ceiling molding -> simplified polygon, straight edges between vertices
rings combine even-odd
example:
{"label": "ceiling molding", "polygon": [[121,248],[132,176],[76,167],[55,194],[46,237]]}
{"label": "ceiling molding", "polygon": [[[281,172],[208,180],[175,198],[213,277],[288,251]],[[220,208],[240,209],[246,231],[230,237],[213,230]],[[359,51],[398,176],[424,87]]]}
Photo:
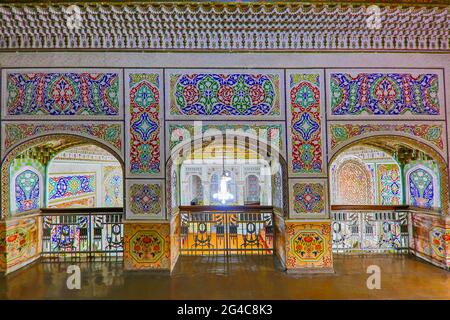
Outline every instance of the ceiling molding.
{"label": "ceiling molding", "polygon": [[[0,5],[0,50],[136,50],[175,51],[293,51],[325,51],[329,50],[358,51],[403,51],[448,52],[450,48],[449,40],[450,20],[449,6],[438,6],[441,1],[429,0],[428,4],[435,2],[436,6],[383,6],[376,8],[381,24],[373,27],[373,11],[368,10],[369,5],[339,5],[317,4],[315,0],[307,3],[187,3],[183,2],[173,3],[78,3],[79,15],[72,9],[68,10],[68,4],[16,4]],[[417,1],[395,1],[415,4]],[[385,0],[379,2],[390,3],[394,1]]]}

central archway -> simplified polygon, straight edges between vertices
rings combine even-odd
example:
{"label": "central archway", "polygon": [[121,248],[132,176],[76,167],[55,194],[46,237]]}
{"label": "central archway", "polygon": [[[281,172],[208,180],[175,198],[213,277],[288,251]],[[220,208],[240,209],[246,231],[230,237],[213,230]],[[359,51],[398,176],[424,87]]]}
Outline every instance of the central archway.
{"label": "central archway", "polygon": [[287,165],[284,157],[279,147],[275,147],[269,143],[259,141],[257,138],[248,136],[244,139],[235,134],[231,134],[217,133],[216,137],[204,136],[185,140],[175,148],[172,149],[166,163],[166,176],[168,180],[166,181],[167,193],[166,202],[171,224],[171,233],[172,239],[171,243],[172,263],[172,269],[180,254],[181,244],[180,234],[184,231],[180,221],[179,199],[180,191],[180,177],[179,170],[182,163],[187,159],[202,159],[203,155],[209,153],[208,149],[222,150],[223,146],[233,149],[237,152],[247,153],[247,160],[252,160],[263,159],[267,162],[266,173],[270,176],[271,188],[270,196],[271,212],[273,206],[273,218],[270,227],[270,236],[272,237],[273,249],[272,254],[275,254],[280,260],[284,261],[284,239],[282,239],[284,223],[284,219],[287,215],[288,194],[287,185]]}

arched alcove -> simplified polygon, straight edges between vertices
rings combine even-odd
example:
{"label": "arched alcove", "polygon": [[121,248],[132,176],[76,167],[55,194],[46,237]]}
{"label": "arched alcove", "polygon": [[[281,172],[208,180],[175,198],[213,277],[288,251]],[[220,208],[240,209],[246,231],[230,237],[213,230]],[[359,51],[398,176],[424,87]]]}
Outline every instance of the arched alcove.
{"label": "arched alcove", "polygon": [[[34,172],[42,181],[39,182],[39,192],[40,202],[39,208],[34,208],[31,210],[26,210],[26,213],[31,213],[46,206],[47,186],[48,175],[47,166],[56,156],[62,152],[71,148],[90,145],[103,150],[113,158],[119,165],[120,176],[123,177],[124,173],[123,159],[112,149],[96,140],[87,138],[83,136],[78,136],[70,133],[68,134],[52,134],[30,139],[14,147],[7,153],[3,159],[1,171],[2,187],[1,186],[2,204],[2,218],[8,217],[17,213],[24,213],[24,211],[17,212],[16,208],[18,207],[17,203],[13,203],[10,192],[15,180],[27,166],[30,172]],[[119,193],[123,199],[123,182],[121,182]],[[100,178],[109,178],[105,176]]]}

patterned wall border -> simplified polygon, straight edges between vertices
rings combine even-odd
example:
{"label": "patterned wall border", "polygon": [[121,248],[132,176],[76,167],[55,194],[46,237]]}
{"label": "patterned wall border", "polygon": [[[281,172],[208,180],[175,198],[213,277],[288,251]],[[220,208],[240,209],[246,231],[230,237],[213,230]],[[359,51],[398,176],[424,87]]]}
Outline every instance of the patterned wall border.
{"label": "patterned wall border", "polygon": [[126,179],[126,218],[132,220],[162,220],[166,219],[165,180],[147,179]]}
{"label": "patterned wall border", "polygon": [[[344,68],[338,69],[326,69],[327,93],[327,99],[326,103],[327,117],[330,120],[351,120],[360,119],[364,120],[366,119],[377,120],[402,120],[406,119],[425,120],[444,120],[446,111],[445,108],[446,103],[445,98],[444,74],[442,69],[366,69]],[[438,84],[439,92],[437,97],[439,101],[440,111],[440,115],[415,115],[410,113],[395,115],[374,115],[365,113],[357,115],[332,115],[332,108],[331,99],[333,98],[331,86],[331,73],[342,73],[349,74],[353,77],[361,73],[393,73],[410,74],[416,78],[419,74],[436,74],[438,77]]]}
{"label": "patterned wall border", "polygon": [[[130,178],[164,178],[165,174],[165,154],[164,150],[165,140],[164,133],[165,135],[164,110],[164,94],[163,96],[164,77],[162,69],[127,69],[124,71],[125,75],[125,95],[126,99],[125,106],[125,129],[126,127],[125,136],[126,172],[126,176]],[[159,136],[159,173],[133,173],[131,169],[131,155],[132,143],[137,141],[132,141],[133,137],[132,132],[132,116],[130,92],[132,88],[130,88],[130,75],[135,74],[157,75],[159,84],[159,118],[159,133],[156,134]]]}
{"label": "patterned wall border", "polygon": [[110,147],[119,156],[123,159],[124,152],[123,149],[123,122],[90,122],[72,121],[68,122],[58,121],[54,121],[47,123],[39,124],[29,121],[18,122],[14,121],[2,121],[2,128],[1,143],[2,147],[1,154],[3,158],[7,153],[18,145],[28,140],[47,135],[60,134],[65,135],[70,134],[95,140]]}
{"label": "patterned wall border", "polygon": [[[283,105],[285,100],[284,95],[284,74],[282,69],[235,69],[231,68],[221,69],[214,69],[203,68],[199,69],[165,69],[165,93],[166,119],[171,120],[184,120],[188,119],[197,120],[225,120],[229,119],[238,120],[246,120],[250,117],[253,120],[284,120],[285,117]],[[274,89],[276,94],[274,105],[279,111],[279,114],[271,115],[255,115],[249,116],[243,115],[181,115],[171,114],[171,110],[174,96],[173,93],[173,87],[176,83],[171,83],[171,75],[188,74],[193,74],[196,73],[206,73],[210,74],[215,73],[228,75],[229,74],[239,73],[244,74],[254,74],[273,75],[278,78],[278,83],[276,84]]]}
{"label": "patterned wall border", "polygon": [[336,152],[352,142],[369,137],[378,136],[404,136],[418,141],[434,149],[445,159],[447,158],[446,123],[439,121],[417,122],[411,122],[406,123],[403,121],[399,122],[387,121],[382,122],[364,121],[353,122],[331,121],[327,123],[328,137],[328,159],[331,159]]}
{"label": "patterned wall border", "polygon": [[[289,179],[289,218],[296,219],[328,219],[330,211],[329,209],[328,192],[328,182],[326,178],[316,178],[312,179]],[[303,201],[303,205],[301,204],[296,205],[296,201]]]}
{"label": "patterned wall border", "polygon": [[[66,119],[75,120],[123,120],[124,113],[123,112],[124,108],[123,103],[123,75],[121,69],[110,69],[88,68],[73,68],[68,69],[64,68],[34,68],[30,69],[25,68],[21,69],[2,69],[1,104],[1,118],[4,120],[12,119],[17,120],[34,120],[49,121]],[[118,79],[118,113],[115,115],[38,115],[7,115],[7,103],[9,95],[7,85],[7,75],[10,73],[89,73],[117,73]]]}
{"label": "patterned wall border", "polygon": [[[289,159],[288,163],[289,177],[327,177],[326,144],[326,134],[325,99],[325,81],[323,69],[297,69],[295,70],[287,70],[286,77],[286,106],[287,114],[286,118],[287,124],[287,140],[286,142],[288,150]],[[321,167],[322,165],[320,172],[304,172],[302,173],[294,172],[293,165],[293,136],[296,132],[293,127],[292,123],[293,119],[293,113],[291,99],[291,76],[298,75],[314,75],[318,75],[320,97],[319,100],[319,117],[320,121],[318,129],[320,133],[319,139],[321,144],[320,149],[322,154],[320,155]],[[305,112],[301,115],[311,115],[313,112]],[[307,145],[302,141],[302,146]],[[311,135],[310,140],[314,139]]]}

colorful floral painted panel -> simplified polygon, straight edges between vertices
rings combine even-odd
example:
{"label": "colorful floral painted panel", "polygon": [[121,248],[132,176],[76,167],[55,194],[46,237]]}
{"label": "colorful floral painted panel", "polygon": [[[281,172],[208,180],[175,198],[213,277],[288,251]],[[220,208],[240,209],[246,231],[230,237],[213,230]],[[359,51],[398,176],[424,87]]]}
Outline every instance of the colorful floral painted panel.
{"label": "colorful floral painted panel", "polygon": [[59,201],[60,200],[71,199],[91,194],[95,192],[96,184],[96,179],[95,174],[86,174],[82,175],[54,176],[49,177],[48,184],[48,196],[49,202]]}
{"label": "colorful floral painted panel", "polygon": [[38,174],[34,171],[27,169],[17,175],[14,182],[15,186],[15,195],[16,211],[19,213],[28,211],[40,208],[40,194],[43,190],[40,190],[40,178]]}
{"label": "colorful floral painted panel", "polygon": [[7,76],[7,90],[8,94],[7,103],[7,114],[14,116],[24,115],[71,116],[80,115],[99,116],[114,116],[119,114],[119,81],[117,73],[9,73]]}
{"label": "colorful floral painted panel", "polygon": [[170,269],[170,223],[147,223],[143,224],[133,223],[126,223],[124,226],[124,265],[126,270],[151,269]]}
{"label": "colorful floral painted panel", "polygon": [[415,169],[409,173],[407,178],[409,182],[409,194],[410,204],[414,206],[430,208],[434,206],[434,202],[435,192],[434,187],[437,181],[432,181],[436,178],[427,170],[419,167],[420,168]]}
{"label": "colorful floral painted panel", "polygon": [[105,167],[103,176],[104,194],[104,205],[107,207],[121,207],[123,204],[123,184],[122,171],[120,167]]}
{"label": "colorful floral painted panel", "polygon": [[99,124],[73,123],[52,122],[48,124],[18,123],[6,123],[4,127],[4,149],[5,151],[14,145],[26,140],[40,135],[56,133],[65,133],[86,136],[90,138],[98,139],[110,146],[118,152],[121,153],[122,141],[122,125],[114,123],[106,124],[105,123]]}
{"label": "colorful floral painted panel", "polygon": [[209,116],[276,116],[280,115],[279,89],[279,74],[245,73],[233,73],[229,74],[215,73],[191,73],[187,74],[170,74],[170,115]]}
{"label": "colorful floral painted panel", "polygon": [[448,249],[450,242],[450,218],[443,216],[438,216],[415,212],[410,215],[409,222],[412,228],[412,232],[409,234],[410,240],[409,240],[412,253],[436,265],[446,268],[450,266],[448,263]]}
{"label": "colorful floral painted panel", "polygon": [[331,224],[328,222],[304,222],[286,222],[286,256],[287,254],[286,265],[287,269],[307,269],[311,268],[324,269],[330,272],[333,268],[331,235]]}
{"label": "colorful floral painted panel", "polygon": [[290,100],[291,122],[291,157],[291,172],[295,174],[312,174],[322,173],[323,169],[322,154],[321,106],[320,105],[321,99],[319,74],[290,74]]}
{"label": "colorful floral painted panel", "polygon": [[129,183],[128,190],[128,202],[127,202],[129,209],[133,215],[143,215],[147,217],[162,217],[163,193],[162,185],[160,182],[152,183],[137,183]]}
{"label": "colorful floral painted panel", "polygon": [[382,132],[399,133],[409,135],[413,138],[418,137],[428,141],[439,149],[444,151],[444,143],[443,134],[444,130],[443,125],[437,124],[373,124],[366,123],[362,124],[330,124],[331,145],[330,143],[331,150],[335,149],[344,142],[350,139],[360,136],[368,136],[373,133]]}
{"label": "colorful floral painted panel", "polygon": [[404,73],[360,73],[355,76],[345,73],[332,73],[330,77],[331,103],[332,115],[360,115],[364,114],[373,115],[400,115],[408,113],[414,115],[440,115],[438,77],[436,74],[421,74],[417,76]]}
{"label": "colorful floral painted panel", "polygon": [[399,168],[397,164],[377,164],[378,184],[378,191],[379,199],[378,203],[381,205],[400,205],[402,202],[402,189],[401,178]]}
{"label": "colorful floral painted panel", "polygon": [[326,206],[326,198],[325,194],[326,192],[325,187],[323,182],[314,183],[316,182],[304,181],[306,182],[297,182],[293,183],[292,188],[292,194],[293,212],[291,216],[302,215],[324,215]]}
{"label": "colorful floral painted panel", "polygon": [[39,217],[33,217],[29,218],[24,218],[15,220],[8,223],[6,229],[6,239],[5,237],[7,256],[7,271],[10,272],[15,270],[19,267],[32,261],[38,257],[40,251],[39,244],[39,236],[40,232],[39,223]]}
{"label": "colorful floral painted panel", "polygon": [[160,134],[161,130],[160,113],[160,75],[155,73],[143,74],[145,73],[138,73],[136,74],[129,74],[129,97],[130,109],[129,146],[129,153],[130,157],[129,168],[129,172],[133,175],[142,175],[159,176],[161,172],[161,165]]}
{"label": "colorful floral painted panel", "polygon": [[433,252],[436,256],[441,258],[445,258],[446,252],[446,243],[450,238],[450,236],[448,232],[446,235],[446,230],[443,228],[437,227],[435,227],[431,229],[430,234],[430,239],[431,247]]}

